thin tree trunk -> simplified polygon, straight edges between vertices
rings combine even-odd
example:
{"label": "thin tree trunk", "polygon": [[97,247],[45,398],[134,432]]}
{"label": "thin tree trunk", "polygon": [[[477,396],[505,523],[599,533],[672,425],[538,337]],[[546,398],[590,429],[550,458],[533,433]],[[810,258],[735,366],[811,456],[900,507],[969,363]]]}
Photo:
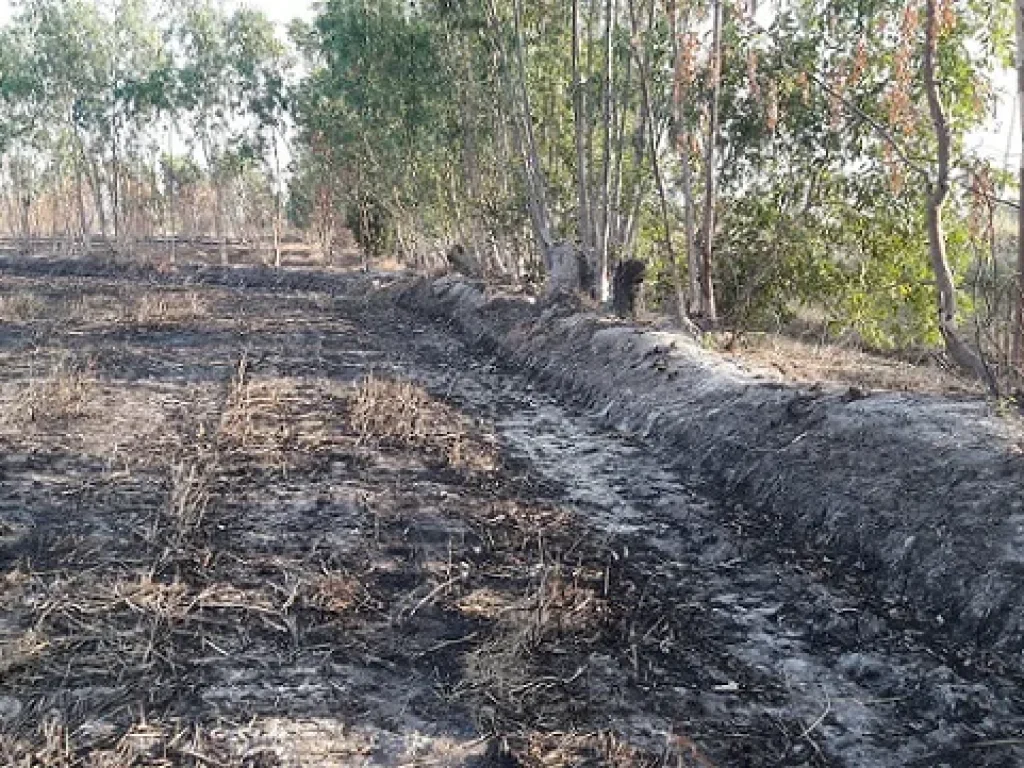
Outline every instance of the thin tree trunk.
{"label": "thin tree trunk", "polygon": [[[684,222],[687,250],[688,283],[687,300],[687,313],[691,314],[700,306],[701,296],[700,265],[700,256],[697,243],[696,220],[691,152],[690,151],[692,137],[683,108],[684,84],[680,79],[681,73],[681,55],[678,10],[673,0],[669,6],[671,28],[673,39],[673,46],[675,78],[673,93],[673,114],[675,125],[675,141],[680,160],[681,184],[684,201]],[[683,27],[683,35],[688,37],[690,18],[688,12]]]}
{"label": "thin tree trunk", "polygon": [[[639,70],[641,90],[641,108],[644,116],[644,121],[648,126],[648,144],[655,184],[658,193],[662,218],[665,251],[667,256],[675,294],[673,313],[679,325],[689,324],[685,314],[685,292],[672,238],[671,216],[660,162],[659,151],[664,132],[655,117],[650,94],[650,64],[645,48],[639,62]],[[649,34],[654,25],[656,0],[651,0],[648,10],[645,34]]]}
{"label": "thin tree trunk", "polygon": [[168,207],[169,218],[170,252],[170,261],[172,265],[176,262],[176,233],[175,210],[175,189],[176,183],[174,165],[173,136],[174,132],[173,117],[169,122],[168,133],[168,150],[169,160],[168,177],[167,181],[169,202]]}
{"label": "thin tree trunk", "polygon": [[713,284],[713,266],[716,194],[716,146],[718,131],[721,82],[722,38],[723,14],[723,0],[713,0],[713,37],[711,59],[711,90],[708,132],[705,150],[705,178],[703,224],[701,238],[701,311],[707,322],[713,323],[718,319]]}
{"label": "thin tree trunk", "polygon": [[[639,107],[639,123],[633,142],[633,149],[638,179],[633,186],[632,206],[623,224],[623,230],[621,234],[622,250],[622,258],[628,259],[633,257],[638,223],[643,202],[646,192],[646,183],[647,177],[644,171],[644,163],[649,143],[649,133],[656,130],[656,126],[652,123],[653,117],[645,107],[642,98]],[[637,63],[637,70],[643,84],[649,70],[649,48],[646,44],[646,37],[651,27],[651,19],[648,18],[645,30],[641,31],[640,21],[637,13],[635,0],[628,0],[627,4],[630,18],[630,27],[632,38],[640,43],[641,51],[636,55]]]}
{"label": "thin tree trunk", "polygon": [[[625,157],[626,127],[626,119],[629,108],[629,95],[632,91],[633,65],[633,55],[627,55],[625,64],[626,68],[623,87],[619,91],[621,96],[616,105],[616,116],[615,157],[612,187],[612,200],[609,207],[609,215],[613,218],[614,226],[610,227],[610,237],[617,254],[621,252],[623,243],[623,224],[622,207],[624,178],[623,165]],[[610,255],[613,247],[609,246]]]}
{"label": "thin tree trunk", "polygon": [[113,236],[116,248],[118,247],[121,236],[121,226],[119,209],[120,197],[118,162],[118,129],[116,120],[115,119],[113,134],[111,142],[112,161],[111,170],[111,184],[113,227]]}
{"label": "thin tree trunk", "polygon": [[224,221],[224,213],[223,186],[215,176],[211,179],[213,183],[215,198],[215,227],[221,264],[226,266],[229,262],[226,245],[226,233]]}
{"label": "thin tree trunk", "polygon": [[550,227],[546,195],[546,183],[540,161],[533,125],[532,108],[526,75],[525,59],[520,0],[514,0],[513,7],[515,75],[512,71],[512,64],[500,39],[500,20],[494,0],[490,4],[492,21],[496,29],[497,48],[503,60],[507,98],[512,116],[511,122],[513,139],[520,157],[528,196],[528,206],[535,236],[545,267],[549,267],[550,251],[553,245]]}
{"label": "thin tree trunk", "polygon": [[275,164],[274,213],[273,243],[275,268],[279,269],[282,265],[282,257],[280,241],[281,225],[282,221],[281,212],[281,171],[279,155],[277,143],[278,139],[276,130],[272,130],[273,155]]}
{"label": "thin tree trunk", "polygon": [[950,190],[951,131],[939,93],[936,69],[938,26],[936,0],[926,0],[925,48],[922,65],[924,82],[933,129],[937,144],[937,162],[936,177],[928,183],[926,214],[930,258],[938,293],[939,326],[948,354],[959,366],[973,373],[996,393],[999,387],[979,354],[970,348],[960,336],[957,321],[957,300],[955,283],[946,252],[943,212]]}
{"label": "thin tree trunk", "polygon": [[1013,339],[1011,360],[1018,369],[1024,364],[1024,0],[1015,0],[1016,33],[1017,49],[1016,56],[1018,97],[1017,102],[1020,113],[1020,129],[1022,136],[1022,148],[1019,167],[1020,205],[1018,212],[1018,248],[1016,294],[1014,304],[1014,317],[1012,335]]}
{"label": "thin tree trunk", "polygon": [[613,97],[613,79],[614,73],[612,35],[617,7],[617,0],[606,0],[606,25],[604,41],[604,54],[605,52],[602,114],[603,126],[602,183],[599,217],[600,229],[598,236],[597,288],[599,301],[608,302],[610,276],[609,241],[611,230],[611,215],[610,206],[612,176],[611,169],[612,162],[611,147],[613,119],[612,109]]}
{"label": "thin tree trunk", "polygon": [[[673,313],[678,324],[682,325],[687,322],[685,311],[685,293],[672,239],[671,217],[658,153],[659,136],[657,131],[651,130],[649,134],[649,150],[654,178],[659,197],[664,237],[664,244],[672,278],[675,295],[675,303]],[[647,120],[653,127],[654,121],[651,112],[648,78],[648,74],[641,69],[641,96],[644,110],[647,115]]]}
{"label": "thin tree trunk", "polygon": [[684,198],[684,222],[687,247],[688,281],[688,308],[691,312],[701,304],[701,258],[698,247],[696,229],[696,218],[691,161],[689,145],[691,137],[687,130],[680,135],[680,157],[682,190]]}
{"label": "thin tree trunk", "polygon": [[79,157],[75,163],[76,177],[77,199],[83,251],[83,255],[88,255],[91,249],[91,235],[90,231],[91,225],[88,219],[85,198],[85,183],[82,170],[82,164],[85,158]]}
{"label": "thin tree trunk", "polygon": [[[595,210],[595,198],[599,197],[599,191],[595,186],[594,172],[597,167],[595,135],[597,127],[593,112],[593,107],[586,100],[586,89],[584,95],[586,134],[586,150],[588,173],[588,228],[591,238],[591,257],[595,257],[598,244],[598,231],[597,214]],[[584,80],[589,85],[594,75],[595,31],[600,14],[601,0],[589,0],[590,9],[587,26],[586,73]]]}
{"label": "thin tree trunk", "polygon": [[83,156],[88,158],[87,167],[89,171],[87,178],[92,189],[94,198],[94,205],[100,227],[100,234],[105,243],[109,242],[107,217],[104,202],[102,175],[100,171],[100,164],[92,154],[86,153],[84,143],[82,148]]}
{"label": "thin tree trunk", "polygon": [[584,86],[581,68],[581,27],[580,0],[573,0],[572,49],[574,129],[576,154],[577,206],[578,233],[584,253],[589,257],[593,249],[593,239],[591,233],[589,203],[589,187],[586,145],[586,123]]}

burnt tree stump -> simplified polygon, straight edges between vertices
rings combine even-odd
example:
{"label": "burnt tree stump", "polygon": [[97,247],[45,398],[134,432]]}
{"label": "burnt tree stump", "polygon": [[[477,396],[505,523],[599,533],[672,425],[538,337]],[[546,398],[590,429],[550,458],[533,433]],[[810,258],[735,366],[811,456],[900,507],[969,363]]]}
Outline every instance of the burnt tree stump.
{"label": "burnt tree stump", "polygon": [[614,271],[612,289],[612,304],[614,312],[621,317],[635,317],[638,306],[641,287],[645,276],[646,268],[645,264],[637,258],[619,262]]}

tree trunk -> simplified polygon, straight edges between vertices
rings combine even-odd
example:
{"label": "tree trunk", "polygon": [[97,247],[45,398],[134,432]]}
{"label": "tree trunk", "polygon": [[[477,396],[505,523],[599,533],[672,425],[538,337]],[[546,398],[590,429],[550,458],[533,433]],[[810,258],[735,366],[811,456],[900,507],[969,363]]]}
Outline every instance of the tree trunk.
{"label": "tree trunk", "polygon": [[82,165],[84,162],[84,157],[78,157],[75,162],[76,176],[77,199],[83,251],[84,256],[88,255],[91,249],[91,224],[88,219],[87,210],[85,199],[85,182],[82,170]]}
{"label": "tree trunk", "polygon": [[716,147],[718,132],[721,83],[723,8],[723,0],[713,0],[713,37],[711,59],[711,90],[708,133],[705,151],[705,179],[703,223],[701,237],[701,312],[707,322],[713,323],[718,319],[713,284],[713,265],[716,194]]}
{"label": "tree trunk", "polygon": [[[687,248],[688,283],[687,298],[687,314],[695,313],[701,302],[700,257],[697,242],[696,220],[693,179],[692,160],[690,149],[692,136],[683,113],[684,84],[680,81],[682,49],[679,44],[680,40],[678,11],[673,1],[669,6],[673,46],[675,77],[673,93],[673,116],[675,124],[674,136],[680,161],[681,189],[684,200],[684,224]],[[681,33],[688,37],[690,18],[688,14]]]}
{"label": "tree trunk", "polygon": [[215,227],[221,264],[226,266],[229,262],[226,244],[226,230],[224,220],[224,212],[223,185],[215,176],[212,180],[214,186],[215,200]]}
{"label": "tree trunk", "polygon": [[593,250],[593,239],[591,234],[589,200],[589,187],[586,146],[586,124],[584,84],[581,69],[581,27],[580,0],[573,0],[572,51],[574,127],[576,156],[577,208],[578,232],[584,254],[589,258]]}
{"label": "tree trunk", "polygon": [[602,180],[599,217],[600,229],[598,233],[597,288],[598,300],[603,303],[609,300],[609,279],[610,275],[609,252],[609,240],[611,232],[611,214],[610,207],[612,174],[611,169],[612,159],[611,148],[613,117],[612,111],[613,95],[613,80],[614,76],[612,34],[614,28],[617,5],[616,0],[606,0],[606,25],[604,41],[604,73],[602,115],[603,127]]}
{"label": "tree trunk", "polygon": [[169,231],[170,239],[170,261],[172,265],[176,262],[176,232],[175,209],[175,187],[176,183],[174,169],[173,137],[174,131],[174,124],[172,119],[169,124],[168,133],[168,145],[169,165],[167,182],[169,203],[168,208],[170,223]]}
{"label": "tree trunk", "polygon": [[[553,245],[547,201],[546,183],[538,151],[533,124],[532,108],[526,75],[524,42],[522,28],[521,0],[514,0],[513,7],[515,58],[516,73],[511,72],[511,63],[500,41],[500,31],[495,34],[499,42],[498,49],[504,59],[509,105],[512,112],[512,134],[520,155],[525,179],[532,225],[545,267],[549,267],[550,252]],[[499,18],[495,3],[491,1],[492,19],[497,27]]]}
{"label": "tree trunk", "polygon": [[957,297],[953,275],[947,258],[943,215],[943,211],[950,189],[951,131],[939,93],[936,68],[938,26],[936,0],[926,0],[925,50],[922,63],[924,83],[938,152],[936,175],[928,184],[926,214],[930,258],[938,293],[939,326],[948,353],[954,362],[986,383],[995,395],[999,392],[996,382],[979,354],[970,348],[960,336],[957,324]]}
{"label": "tree trunk", "polygon": [[614,225],[610,227],[609,238],[614,245],[609,247],[609,254],[614,250],[618,256],[622,249],[624,228],[622,210],[624,179],[623,165],[625,156],[626,134],[626,120],[628,111],[628,98],[632,90],[633,66],[633,56],[627,54],[625,64],[626,68],[623,85],[619,90],[620,98],[616,103],[614,111],[616,115],[615,121],[614,160],[613,178],[611,186],[612,198],[609,207],[609,215],[613,220]]}
{"label": "tree trunk", "polygon": [[113,235],[115,248],[119,248],[122,234],[119,208],[120,200],[118,161],[118,128],[117,123],[115,120],[111,142],[111,151],[112,155],[111,174],[112,216]]}
{"label": "tree trunk", "polygon": [[1013,339],[1011,360],[1021,374],[1020,368],[1024,363],[1024,0],[1015,0],[1016,32],[1017,49],[1016,53],[1018,104],[1020,112],[1020,129],[1022,136],[1022,149],[1019,168],[1020,204],[1018,211],[1018,248],[1016,293],[1014,304]]}
{"label": "tree trunk", "polygon": [[282,220],[281,191],[281,169],[277,141],[277,132],[273,129],[272,134],[273,153],[275,165],[274,196],[274,217],[273,238],[274,260],[275,268],[280,269],[282,265],[282,256],[280,242],[280,237]]}
{"label": "tree trunk", "polygon": [[[658,193],[662,218],[665,251],[667,256],[675,294],[674,316],[678,324],[682,325],[686,322],[684,293],[681,275],[672,240],[671,217],[659,157],[659,146],[661,135],[655,128],[656,123],[651,105],[649,81],[650,76],[647,58],[643,56],[640,61],[641,107],[645,116],[645,121],[650,127],[648,133],[649,151],[656,188]],[[651,1],[648,31],[654,8],[654,0]]]}

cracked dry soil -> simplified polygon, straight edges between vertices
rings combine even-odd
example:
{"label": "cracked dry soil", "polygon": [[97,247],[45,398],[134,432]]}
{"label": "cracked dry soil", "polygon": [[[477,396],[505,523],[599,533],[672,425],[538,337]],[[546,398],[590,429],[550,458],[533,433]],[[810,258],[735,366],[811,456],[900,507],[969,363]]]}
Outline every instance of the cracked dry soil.
{"label": "cracked dry soil", "polygon": [[494,359],[464,345],[448,327],[405,310],[373,288],[391,278],[352,274],[182,268],[169,274],[101,263],[5,259],[0,269],[0,764],[16,766],[428,766],[1015,766],[1024,764],[1024,692],[1015,664],[949,644],[915,622],[907,606],[876,599],[865,574],[841,570],[825,555],[799,546],[775,520],[699,497],[673,469],[673,457],[600,427]]}

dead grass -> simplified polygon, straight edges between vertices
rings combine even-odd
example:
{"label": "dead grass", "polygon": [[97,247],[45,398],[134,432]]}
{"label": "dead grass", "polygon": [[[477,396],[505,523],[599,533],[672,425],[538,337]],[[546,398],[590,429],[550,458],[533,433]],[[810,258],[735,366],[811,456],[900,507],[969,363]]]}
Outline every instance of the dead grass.
{"label": "dead grass", "polygon": [[668,760],[668,755],[655,754],[639,749],[625,741],[613,731],[602,730],[589,733],[567,732],[533,733],[526,737],[516,754],[519,764],[527,768],[552,768],[556,766],[600,766],[608,768],[660,768],[664,766],[682,767],[690,764]]}
{"label": "dead grass", "polygon": [[492,471],[496,466],[497,459],[494,447],[473,438],[464,417],[449,406],[434,398],[422,387],[406,380],[383,378],[371,373],[363,378],[352,397],[349,416],[352,427],[359,436],[360,441],[388,447],[425,452],[447,466],[483,471]]}
{"label": "dead grass", "polygon": [[216,456],[209,451],[200,449],[170,467],[170,488],[168,500],[167,518],[170,522],[174,537],[179,545],[195,535],[204,521],[211,499],[213,480],[216,470]]}
{"label": "dead grass", "polygon": [[[126,296],[83,293],[75,296],[56,297],[39,290],[22,287],[22,283],[14,282],[1,286],[4,294],[0,294],[0,322],[54,323],[74,323],[87,324],[107,322],[139,322],[133,304]],[[157,294],[149,298],[155,303],[160,300]]]}
{"label": "dead grass", "polygon": [[[608,639],[613,615],[604,544],[591,540],[566,505],[533,500],[531,480],[504,469],[494,439],[456,408],[409,381],[369,375],[354,388],[322,379],[286,379],[241,356],[227,381],[219,365],[228,352],[216,350],[217,372],[193,388],[138,386],[130,379],[94,398],[92,368],[69,357],[36,381],[24,417],[38,422],[48,414],[96,415],[85,430],[100,439],[128,440],[109,462],[82,462],[81,440],[64,430],[16,432],[8,439],[18,453],[57,445],[63,463],[47,467],[58,478],[43,492],[63,499],[57,513],[73,510],[83,524],[65,532],[59,520],[41,521],[48,531],[45,566],[26,561],[0,584],[0,661],[5,695],[24,709],[0,727],[0,765],[60,768],[95,766],[236,766],[344,763],[386,753],[399,765],[455,764],[429,755],[421,740],[387,744],[376,733],[410,737],[410,718],[390,706],[396,698],[418,696],[408,716],[466,723],[466,709],[475,714],[482,730],[476,744],[504,741],[520,765],[689,765],[671,745],[660,751],[603,716],[602,703],[585,700],[592,655],[625,656],[629,649]],[[168,302],[135,300],[130,291],[67,300],[67,314],[118,329],[191,321],[209,309],[180,293]],[[280,722],[261,731],[260,712],[280,712]],[[213,690],[212,705],[196,700]],[[114,418],[131,407],[131,419]]]}
{"label": "dead grass", "polygon": [[538,585],[532,593],[516,603],[502,605],[493,594],[479,594],[461,601],[460,606],[476,617],[490,613],[498,628],[492,638],[468,655],[463,686],[457,696],[466,697],[482,706],[491,727],[501,731],[518,730],[525,722],[534,725],[557,722],[572,703],[567,691],[582,673],[582,669],[567,675],[544,674],[536,659],[543,648],[555,646],[565,638],[599,631],[608,606],[591,588],[578,585],[565,578],[561,566],[556,564],[541,568]]}
{"label": "dead grass", "polygon": [[49,424],[67,421],[87,415],[96,391],[96,378],[91,361],[82,361],[66,354],[57,359],[44,374],[21,386],[8,406],[5,420],[20,425],[35,423]]}
{"label": "dead grass", "polygon": [[18,739],[0,733],[0,764],[28,768],[126,768],[134,766],[207,768],[212,765],[221,768],[246,768],[257,764],[231,752],[222,739],[201,727],[175,728],[149,722],[144,713],[116,739],[101,739],[104,745],[92,744],[68,726],[58,713],[50,713],[38,723],[30,737]]}
{"label": "dead grass", "polygon": [[11,641],[7,641],[0,646],[0,676],[7,677],[13,674],[20,668],[27,667],[42,656],[49,646],[49,642],[41,632],[35,629],[29,629],[20,633]]}
{"label": "dead grass", "polygon": [[335,614],[339,616],[350,616],[358,612],[366,610],[380,611],[385,606],[370,594],[364,579],[343,571],[334,569],[328,571],[308,585],[303,596],[306,605],[327,613]]}
{"label": "dead grass", "polygon": [[[965,379],[933,362],[922,361],[917,363],[886,357],[839,345],[808,342],[774,334],[749,334],[726,351],[735,359],[756,368],[766,368],[778,372],[786,380],[803,384],[832,383],[866,390],[903,391],[950,395],[980,394],[981,390],[976,383]],[[723,337],[720,341],[723,346],[729,341]]]}
{"label": "dead grass", "polygon": [[196,292],[164,292],[145,293],[128,304],[125,320],[133,324],[146,327],[172,326],[191,323],[208,318],[210,314],[210,308],[206,301]]}
{"label": "dead grass", "polygon": [[21,322],[41,319],[46,317],[49,305],[44,299],[36,293],[28,291],[20,291],[15,293],[0,296],[0,321],[9,322]]}

